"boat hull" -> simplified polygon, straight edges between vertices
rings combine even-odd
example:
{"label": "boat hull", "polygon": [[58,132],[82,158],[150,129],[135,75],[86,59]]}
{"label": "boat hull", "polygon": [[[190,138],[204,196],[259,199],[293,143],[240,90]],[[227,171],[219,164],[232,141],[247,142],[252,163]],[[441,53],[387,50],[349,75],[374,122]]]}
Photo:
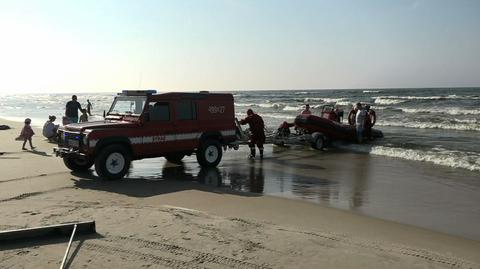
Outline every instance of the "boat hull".
{"label": "boat hull", "polygon": [[[311,134],[318,132],[322,134],[330,140],[356,141],[357,139],[355,126],[343,124],[335,121],[313,115],[300,115],[296,117],[294,122],[296,126],[305,130],[306,130],[306,133]],[[372,128],[372,138],[382,138],[383,134],[380,130]]]}

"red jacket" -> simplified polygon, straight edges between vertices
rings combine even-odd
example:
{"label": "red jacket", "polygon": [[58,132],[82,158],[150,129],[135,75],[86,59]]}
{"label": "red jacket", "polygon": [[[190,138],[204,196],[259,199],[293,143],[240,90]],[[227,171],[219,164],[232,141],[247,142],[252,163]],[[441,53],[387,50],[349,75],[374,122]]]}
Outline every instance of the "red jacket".
{"label": "red jacket", "polygon": [[262,117],[257,114],[251,114],[244,119],[240,121],[240,124],[244,125],[249,123],[249,127],[252,134],[250,138],[251,143],[257,143],[261,144],[265,143],[265,139],[266,139],[264,131],[264,123]]}

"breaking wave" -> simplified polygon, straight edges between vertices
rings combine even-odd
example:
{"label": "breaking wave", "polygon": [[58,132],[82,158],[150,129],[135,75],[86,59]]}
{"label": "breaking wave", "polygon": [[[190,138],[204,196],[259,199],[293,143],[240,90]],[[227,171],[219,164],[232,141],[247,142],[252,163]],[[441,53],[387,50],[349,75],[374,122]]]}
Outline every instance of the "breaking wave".
{"label": "breaking wave", "polygon": [[428,151],[415,149],[409,149],[397,147],[361,145],[357,144],[349,144],[347,145],[339,143],[334,143],[335,147],[346,150],[376,155],[402,159],[406,160],[415,161],[426,162],[447,167],[466,169],[472,171],[480,171],[480,154],[473,152],[453,151],[440,148],[434,148]]}
{"label": "breaking wave", "polygon": [[461,168],[473,171],[480,171],[480,154],[468,152],[450,151],[443,150],[443,151],[434,150],[428,151],[391,147],[379,146],[375,146],[371,148],[370,154],[392,157],[409,160],[427,162],[439,165],[455,168]]}
{"label": "breaking wave", "polygon": [[363,93],[380,93],[383,91],[377,90],[364,90]]}
{"label": "breaking wave", "polygon": [[[271,118],[285,120],[291,120],[295,119],[295,116],[287,115],[282,115],[268,114],[264,114],[263,117],[267,118]],[[267,122],[266,125],[272,125],[268,123],[270,122]]]}
{"label": "breaking wave", "polygon": [[286,106],[282,109],[285,111],[298,111],[302,109],[302,108],[290,106]]}
{"label": "breaking wave", "polygon": [[284,105],[276,103],[263,103],[265,104],[261,104],[257,105],[260,107],[267,108],[273,108],[277,109],[283,107]]}
{"label": "breaking wave", "polygon": [[400,108],[401,111],[407,113],[437,113],[453,115],[480,115],[480,109],[469,109],[454,107],[446,107],[441,109],[435,108],[428,109],[420,108]]}
{"label": "breaking wave", "polygon": [[406,101],[407,100],[394,99],[379,97],[377,98],[376,98],[374,102],[375,104],[384,105],[389,105],[402,103]]}
{"label": "breaking wave", "polygon": [[235,106],[244,107],[248,107],[255,106],[255,104],[251,103],[235,103]]}
{"label": "breaking wave", "polygon": [[375,99],[381,98],[379,99],[390,99],[411,100],[456,100],[460,99],[479,100],[480,98],[479,96],[459,96],[452,94],[454,95],[442,96],[399,96],[395,95],[389,96],[381,96],[371,97]]}
{"label": "breaking wave", "polygon": [[380,121],[375,124],[379,126],[403,127],[409,128],[428,129],[444,129],[451,130],[474,131],[480,131],[480,124],[475,122],[469,123],[466,122],[464,123],[460,121],[458,123],[442,122],[438,123],[432,122],[422,122],[424,123],[416,122],[390,122]]}
{"label": "breaking wave", "polygon": [[348,100],[345,98],[313,98],[309,97],[304,99],[304,103],[312,102],[314,101],[318,102],[331,103],[335,103],[344,102]]}

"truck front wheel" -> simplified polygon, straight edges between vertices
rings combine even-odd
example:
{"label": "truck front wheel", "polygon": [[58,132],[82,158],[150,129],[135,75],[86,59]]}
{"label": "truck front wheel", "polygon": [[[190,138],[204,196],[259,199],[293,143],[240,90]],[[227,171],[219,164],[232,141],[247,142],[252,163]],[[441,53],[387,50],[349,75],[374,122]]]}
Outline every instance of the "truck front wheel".
{"label": "truck front wheel", "polygon": [[95,160],[95,169],[98,175],[103,179],[107,179],[111,180],[123,178],[128,171],[131,160],[130,154],[124,146],[118,145],[109,145],[102,149],[98,155]]}
{"label": "truck front wheel", "polygon": [[64,157],[63,160],[66,167],[75,172],[79,172],[88,170],[94,163],[93,159],[88,158],[70,157]]}
{"label": "truck front wheel", "polygon": [[220,161],[222,157],[222,150],[219,142],[215,140],[207,140],[202,144],[201,144],[197,151],[196,155],[198,163],[202,166],[205,167],[213,167],[217,166]]}

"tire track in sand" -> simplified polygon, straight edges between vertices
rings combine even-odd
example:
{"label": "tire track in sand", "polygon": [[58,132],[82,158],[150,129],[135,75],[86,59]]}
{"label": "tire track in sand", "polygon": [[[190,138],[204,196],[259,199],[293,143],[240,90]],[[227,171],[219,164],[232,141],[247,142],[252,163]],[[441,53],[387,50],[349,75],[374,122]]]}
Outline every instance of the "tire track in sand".
{"label": "tire track in sand", "polygon": [[[224,267],[239,269],[266,269],[271,268],[264,265],[259,265],[211,253],[198,251],[175,245],[140,239],[117,236],[113,236],[108,238],[99,239],[97,243],[90,241],[84,243],[85,250],[107,252],[112,255],[125,257],[125,253],[129,258],[133,257],[140,260],[149,260],[157,264],[167,266],[173,268],[205,268],[205,263],[212,263]],[[175,259],[141,251],[142,249],[154,251],[172,255],[179,258],[183,258],[183,260]],[[129,246],[129,249],[126,249],[121,246]],[[186,258],[190,261],[185,261]]]}
{"label": "tire track in sand", "polygon": [[386,246],[380,243],[370,242],[366,242],[352,239],[345,236],[341,236],[327,233],[323,233],[300,231],[291,230],[282,228],[277,229],[281,231],[295,233],[299,233],[309,235],[339,242],[348,245],[363,248],[367,248],[386,253],[408,256],[421,259],[440,264],[446,265],[452,268],[478,268],[479,265],[456,257],[448,256],[422,249],[416,249],[399,245],[393,245]]}
{"label": "tire track in sand", "polygon": [[41,174],[29,176],[22,177],[9,179],[4,180],[0,180],[0,184],[15,181],[17,181],[29,179],[40,177],[52,176],[53,175],[68,174],[72,172],[66,171],[62,172],[57,172],[45,174]]}
{"label": "tire track in sand", "polygon": [[65,187],[61,187],[48,190],[44,191],[36,192],[23,193],[9,198],[0,199],[0,203],[12,201],[17,200],[22,200],[31,197],[47,193],[54,192],[66,189],[72,189],[76,187],[71,186],[67,186]]}

